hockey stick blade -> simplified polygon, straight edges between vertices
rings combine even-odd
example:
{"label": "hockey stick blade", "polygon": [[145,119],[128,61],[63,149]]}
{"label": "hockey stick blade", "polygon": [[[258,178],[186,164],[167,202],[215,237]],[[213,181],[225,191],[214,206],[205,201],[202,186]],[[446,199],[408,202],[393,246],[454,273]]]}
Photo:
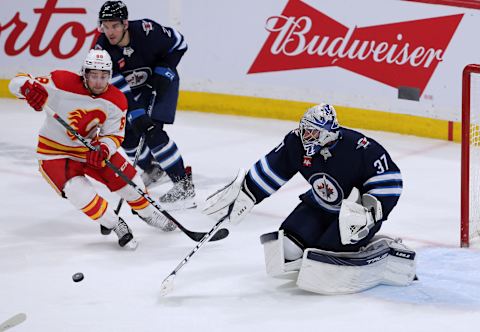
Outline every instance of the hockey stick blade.
{"label": "hockey stick blade", "polygon": [[[225,238],[229,235],[229,230],[225,228],[221,228],[223,229],[219,229],[209,241],[210,242],[221,240]],[[195,232],[184,229],[185,230],[181,230],[186,233],[191,239],[197,242],[201,241],[203,238],[207,233],[203,232]]]}
{"label": "hockey stick blade", "polygon": [[173,273],[168,276],[168,277],[164,279],[161,285],[160,291],[160,295],[163,296],[165,296],[173,290],[174,284],[175,273]]}
{"label": "hockey stick blade", "polygon": [[18,325],[25,321],[27,316],[26,315],[25,313],[20,313],[15,315],[1,324],[0,325],[0,332],[4,331],[8,329]]}

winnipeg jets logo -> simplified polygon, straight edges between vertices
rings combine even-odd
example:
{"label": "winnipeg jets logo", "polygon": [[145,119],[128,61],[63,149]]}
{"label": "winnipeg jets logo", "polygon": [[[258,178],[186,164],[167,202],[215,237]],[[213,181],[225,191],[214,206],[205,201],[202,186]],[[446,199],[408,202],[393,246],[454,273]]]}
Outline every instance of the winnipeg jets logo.
{"label": "winnipeg jets logo", "polygon": [[144,30],[146,35],[148,36],[149,32],[153,30],[153,26],[151,22],[143,21],[142,20],[142,24],[143,30]]}
{"label": "winnipeg jets logo", "polygon": [[357,150],[361,148],[366,149],[370,144],[370,143],[366,137],[363,137],[357,141],[357,146],[356,148]]}
{"label": "winnipeg jets logo", "polygon": [[132,48],[128,46],[129,47],[125,47],[123,50],[123,54],[126,56],[131,57],[131,56],[134,52],[134,48],[133,50]]}
{"label": "winnipeg jets logo", "polygon": [[146,83],[148,79],[151,74],[151,69],[148,67],[140,67],[142,68],[137,68],[134,70],[125,71],[123,74],[127,82],[131,88],[134,88],[142,86]]}
{"label": "winnipeg jets logo", "polygon": [[320,200],[329,205],[340,205],[344,197],[343,191],[339,184],[333,177],[326,173],[316,173],[310,177],[309,182],[312,186],[312,189],[314,193]]}
{"label": "winnipeg jets logo", "polygon": [[330,151],[326,146],[325,148],[323,148],[320,152],[321,155],[323,156],[325,161],[329,158],[333,156],[332,155]]}

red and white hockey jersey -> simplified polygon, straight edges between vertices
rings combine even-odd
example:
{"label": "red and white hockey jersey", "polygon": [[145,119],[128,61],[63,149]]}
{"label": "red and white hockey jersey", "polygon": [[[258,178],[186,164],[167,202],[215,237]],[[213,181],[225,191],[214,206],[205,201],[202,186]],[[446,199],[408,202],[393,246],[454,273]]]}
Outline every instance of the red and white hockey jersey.
{"label": "red and white hockey jersey", "polygon": [[[59,70],[51,72],[49,76],[35,78],[35,80],[43,85],[49,93],[47,103],[55,112],[84,137],[91,140],[96,138],[108,145],[111,155],[115,152],[123,141],[127,106],[127,101],[123,93],[111,84],[105,92],[96,96],[91,94],[89,90],[85,87],[81,76],[72,72]],[[37,149],[39,159],[43,160],[63,158],[68,158],[80,161],[85,161],[88,149],[51,116],[47,115],[39,134],[39,139]],[[32,80],[32,77],[26,74],[20,74],[11,80],[9,87],[11,92],[19,98],[24,98],[20,92],[20,87],[28,80]]]}

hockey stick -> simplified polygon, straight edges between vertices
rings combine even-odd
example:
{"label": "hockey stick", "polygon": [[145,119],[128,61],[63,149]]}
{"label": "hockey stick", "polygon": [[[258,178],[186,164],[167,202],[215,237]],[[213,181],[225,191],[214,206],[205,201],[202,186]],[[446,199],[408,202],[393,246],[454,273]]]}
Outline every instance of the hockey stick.
{"label": "hockey stick", "polygon": [[[143,197],[167,218],[176,224],[181,231],[185,233],[188,237],[197,242],[202,240],[209,233],[201,232],[196,232],[188,230],[166,211],[162,209],[160,205],[155,201],[145,192],[122,172],[119,168],[112,164],[109,160],[105,159],[106,165],[110,168],[121,178],[134,189],[137,193]],[[47,105],[46,104],[43,108],[56,120],[73,135],[83,144],[92,151],[97,149],[66,122]],[[229,232],[227,229],[220,229],[211,240],[213,241],[220,240],[228,236]]]}
{"label": "hockey stick", "polygon": [[[143,133],[140,138],[135,155],[133,165],[134,168],[136,166],[145,142],[145,133]],[[156,90],[152,90],[150,102],[148,107],[147,114],[150,116],[152,113],[157,94]],[[111,229],[108,228],[102,225],[100,225],[101,234],[105,235],[109,235],[111,233]],[[118,203],[117,207],[114,211],[116,215],[119,215],[121,208],[125,199],[121,198]]]}
{"label": "hockey stick", "polygon": [[[142,150],[145,142],[146,133],[143,133],[140,138],[134,159],[133,166],[134,167],[136,166]],[[151,97],[149,105],[147,111],[147,116],[151,116],[156,98],[157,94],[156,89],[152,89]],[[123,204],[124,199],[122,198],[121,198],[115,211],[116,214],[118,215],[120,211]]]}
{"label": "hockey stick", "polygon": [[8,329],[18,325],[25,321],[27,316],[26,315],[25,313],[19,313],[10,318],[1,324],[0,325],[0,332],[4,331]]}
{"label": "hockey stick", "polygon": [[[233,208],[233,203],[229,208],[228,213],[214,225],[210,231],[205,235],[191,251],[176,267],[162,282],[160,292],[160,296],[165,296],[173,290],[174,284],[174,280],[177,274],[180,270],[190,259],[203,245],[211,239],[216,232],[218,228],[222,225],[230,214]],[[219,232],[222,230],[220,228]]]}

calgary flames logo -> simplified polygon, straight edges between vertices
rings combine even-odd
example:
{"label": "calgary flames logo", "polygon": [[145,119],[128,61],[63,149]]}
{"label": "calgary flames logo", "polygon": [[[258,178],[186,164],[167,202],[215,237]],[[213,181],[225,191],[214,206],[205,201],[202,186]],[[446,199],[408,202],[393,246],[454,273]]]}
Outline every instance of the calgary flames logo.
{"label": "calgary flames logo", "polygon": [[[68,118],[69,123],[71,127],[75,129],[78,133],[84,137],[88,137],[92,138],[95,133],[94,132],[98,126],[103,124],[106,120],[107,116],[102,110],[96,109],[88,110],[78,109],[69,113]],[[73,140],[77,139],[71,133],[67,131],[68,136]]]}

